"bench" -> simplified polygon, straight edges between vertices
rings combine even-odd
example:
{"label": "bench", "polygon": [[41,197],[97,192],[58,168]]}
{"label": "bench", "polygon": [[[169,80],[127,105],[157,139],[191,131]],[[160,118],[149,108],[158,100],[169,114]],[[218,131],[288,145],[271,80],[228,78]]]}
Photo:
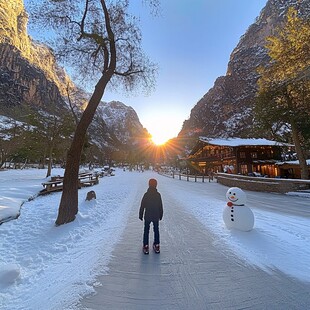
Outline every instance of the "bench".
{"label": "bench", "polygon": [[64,179],[64,178],[65,177],[61,176],[57,175],[59,176],[52,176],[51,178],[51,182],[58,181],[60,181]]}
{"label": "bench", "polygon": [[57,180],[55,181],[50,181],[42,183],[42,184],[44,188],[40,193],[41,194],[57,191],[61,191],[63,188],[63,180]]}
{"label": "bench", "polygon": [[99,175],[91,173],[81,173],[83,174],[79,174],[78,181],[79,182],[78,186],[79,188],[84,187],[91,186],[95,185],[99,183]]}
{"label": "bench", "polygon": [[[42,184],[44,188],[40,191],[40,195],[46,194],[51,192],[62,191],[63,189],[63,181],[64,177],[58,176],[54,177],[51,177],[51,181],[43,182]],[[86,187],[95,185],[99,183],[99,175],[91,173],[82,173],[78,175],[78,188]]]}

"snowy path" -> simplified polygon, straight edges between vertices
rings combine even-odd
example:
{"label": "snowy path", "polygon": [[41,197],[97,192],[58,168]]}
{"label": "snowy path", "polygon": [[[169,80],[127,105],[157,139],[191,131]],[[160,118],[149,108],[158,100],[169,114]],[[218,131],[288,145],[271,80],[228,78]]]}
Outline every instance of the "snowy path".
{"label": "snowy path", "polygon": [[[78,309],[219,309],[306,309],[310,303],[310,283],[301,282],[286,275],[276,270],[268,273],[247,263],[230,252],[220,250],[218,245],[219,239],[213,234],[205,226],[186,210],[188,202],[181,197],[177,197],[178,188],[184,191],[184,182],[175,183],[171,192],[171,180],[163,177],[158,176],[160,189],[164,202],[164,220],[160,223],[161,239],[161,254],[157,255],[152,252],[147,256],[142,254],[141,243],[143,224],[137,219],[140,200],[145,189],[141,189],[137,194],[122,238],[113,251],[113,257],[108,266],[108,274],[98,278],[99,285],[95,288],[96,294],[83,299]],[[206,190],[212,190],[212,185],[188,184],[191,188],[191,196],[197,188],[197,195],[201,195],[201,186],[205,186]],[[214,204],[214,197],[219,197],[226,192],[226,187],[218,187],[212,198]],[[154,237],[151,232],[150,238]]]}

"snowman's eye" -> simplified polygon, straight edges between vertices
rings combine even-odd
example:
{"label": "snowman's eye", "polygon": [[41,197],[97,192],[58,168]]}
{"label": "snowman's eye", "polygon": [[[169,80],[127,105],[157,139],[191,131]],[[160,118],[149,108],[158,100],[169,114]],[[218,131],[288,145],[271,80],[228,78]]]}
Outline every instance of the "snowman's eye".
{"label": "snowman's eye", "polygon": [[237,193],[232,194],[235,196],[236,194]]}
{"label": "snowman's eye", "polygon": [[231,194],[231,192],[228,193]]}

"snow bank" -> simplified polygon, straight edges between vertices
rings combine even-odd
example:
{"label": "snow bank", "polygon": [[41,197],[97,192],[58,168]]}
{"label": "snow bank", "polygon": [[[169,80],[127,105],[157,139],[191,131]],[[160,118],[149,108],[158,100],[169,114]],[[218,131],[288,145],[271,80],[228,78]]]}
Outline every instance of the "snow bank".
{"label": "snow bank", "polygon": [[[43,188],[41,183],[45,180],[46,170],[44,169],[37,169],[15,170],[11,169],[6,171],[0,171],[0,223],[4,222],[8,220],[13,219],[18,217],[20,213],[20,209],[22,204],[36,195]],[[60,172],[63,173],[63,170]]]}

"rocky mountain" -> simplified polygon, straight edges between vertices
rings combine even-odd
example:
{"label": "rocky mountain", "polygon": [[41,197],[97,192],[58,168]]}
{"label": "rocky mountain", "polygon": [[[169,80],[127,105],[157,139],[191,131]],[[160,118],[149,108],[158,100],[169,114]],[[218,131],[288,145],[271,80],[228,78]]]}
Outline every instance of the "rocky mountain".
{"label": "rocky mountain", "polygon": [[122,103],[117,101],[113,101],[111,102],[99,105],[97,112],[98,116],[102,118],[105,122],[108,128],[112,131],[119,141],[125,144],[129,143],[132,137],[147,137],[147,132],[143,127],[140,122],[137,114],[133,108]]}
{"label": "rocky mountain", "polygon": [[[53,111],[60,111],[69,108],[67,88],[73,89],[72,94],[77,93],[77,89],[64,70],[57,63],[52,50],[45,45],[32,39],[27,33],[28,16],[24,7],[23,0],[0,0],[0,115],[9,116],[13,118],[18,118],[17,109],[23,106],[29,106],[44,110],[51,113],[51,106]],[[94,122],[89,129],[90,139],[98,146],[116,149],[123,144],[133,144],[142,136],[146,137],[148,133],[142,126],[136,113],[132,108],[118,102],[100,103]],[[82,112],[83,106],[89,95],[79,89],[78,94],[78,104],[73,96],[72,100]]]}
{"label": "rocky mountain", "polygon": [[189,119],[184,121],[182,129],[178,136],[179,140],[185,140],[202,135],[210,137],[227,137],[231,136],[248,137],[255,137],[255,133],[253,130],[253,103],[257,87],[258,74],[257,69],[258,66],[267,64],[268,58],[265,47],[266,41],[266,37],[273,34],[276,27],[280,26],[287,10],[291,6],[296,8],[301,16],[310,16],[310,1],[288,0],[269,0],[254,23],[250,26],[246,32],[240,39],[238,44],[231,54],[226,75],[217,78],[213,86],[192,109]]}
{"label": "rocky mountain", "polygon": [[1,105],[9,108],[21,104],[36,104],[40,106],[46,107],[51,104],[63,105],[64,103],[62,96],[65,96],[65,90],[68,84],[72,86],[72,82],[61,67],[57,65],[55,58],[51,50],[46,46],[33,40],[28,36],[27,31],[28,16],[24,8],[23,0],[0,0],[0,81],[1,85],[0,90],[0,95]]}
{"label": "rocky mountain", "polygon": [[101,102],[98,107],[93,121],[88,131],[91,133],[91,141],[100,149],[104,149],[109,150],[130,152],[130,150],[139,148],[149,143],[149,134],[145,128],[141,124],[137,114],[133,108],[117,101],[110,102]]}

